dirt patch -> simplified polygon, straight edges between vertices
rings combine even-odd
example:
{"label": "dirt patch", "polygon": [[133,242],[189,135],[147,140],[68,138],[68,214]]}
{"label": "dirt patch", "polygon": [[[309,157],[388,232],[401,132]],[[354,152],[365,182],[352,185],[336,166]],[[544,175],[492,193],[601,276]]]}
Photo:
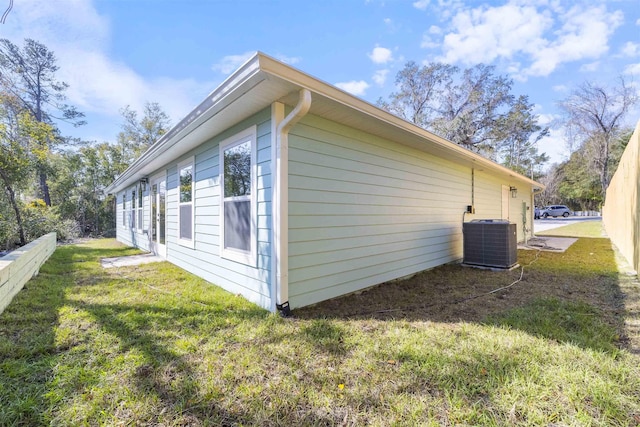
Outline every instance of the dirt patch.
{"label": "dirt patch", "polygon": [[323,302],[316,305],[295,310],[294,315],[303,318],[326,317],[351,318],[398,319],[444,322],[479,322],[490,316],[527,305],[540,298],[550,298],[587,303],[601,310],[608,323],[618,327],[623,323],[624,303],[613,253],[607,239],[581,239],[564,253],[519,250],[518,261],[525,268],[507,272],[498,272],[466,268],[455,264],[442,266],[418,274],[406,280],[384,283],[362,292]]}

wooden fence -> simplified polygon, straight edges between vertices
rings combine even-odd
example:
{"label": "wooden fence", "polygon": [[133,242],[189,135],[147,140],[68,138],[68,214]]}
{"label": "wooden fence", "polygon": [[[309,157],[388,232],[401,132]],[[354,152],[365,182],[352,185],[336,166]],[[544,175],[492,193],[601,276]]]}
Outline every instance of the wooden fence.
{"label": "wooden fence", "polygon": [[607,189],[605,205],[603,209],[603,221],[608,235],[629,263],[636,271],[640,272],[640,136],[640,120],[623,154],[618,167]]}
{"label": "wooden fence", "polygon": [[0,314],[7,307],[13,298],[33,276],[37,275],[41,266],[51,255],[55,251],[56,245],[56,233],[50,233],[0,258]]}

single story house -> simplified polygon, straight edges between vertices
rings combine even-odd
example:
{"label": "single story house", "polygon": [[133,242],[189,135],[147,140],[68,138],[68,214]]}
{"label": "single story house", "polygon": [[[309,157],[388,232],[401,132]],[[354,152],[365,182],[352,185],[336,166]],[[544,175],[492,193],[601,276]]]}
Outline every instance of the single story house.
{"label": "single story house", "polygon": [[156,253],[174,264],[270,310],[283,311],[319,302],[463,258],[462,223],[473,219],[500,218],[516,223],[518,241],[532,235],[534,193],[544,186],[446,140],[301,71],[258,52],[209,95],[202,103],[153,145],[106,189],[117,197],[117,240]]}

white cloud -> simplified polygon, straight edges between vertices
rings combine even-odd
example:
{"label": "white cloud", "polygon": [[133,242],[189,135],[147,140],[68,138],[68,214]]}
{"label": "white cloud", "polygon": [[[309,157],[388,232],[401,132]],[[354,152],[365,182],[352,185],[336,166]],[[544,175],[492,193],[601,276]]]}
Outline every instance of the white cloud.
{"label": "white cloud", "polygon": [[392,51],[390,49],[378,46],[376,46],[368,56],[374,63],[379,64],[383,64],[388,62],[393,59]]}
{"label": "white cloud", "polygon": [[368,83],[362,80],[357,81],[353,81],[336,83],[335,86],[352,94],[357,96],[361,96],[365,95],[366,91],[370,86]]}
{"label": "white cloud", "polygon": [[372,78],[372,79],[377,85],[382,86],[385,84],[387,76],[390,70],[386,69],[382,69],[384,70],[377,70],[374,74]]}
{"label": "white cloud", "polygon": [[441,44],[433,40],[431,36],[430,35],[425,33],[420,44],[420,47],[423,48],[427,49],[436,48],[440,46]]}
{"label": "white cloud", "polygon": [[424,11],[426,10],[430,2],[430,0],[417,0],[411,5],[417,9]]}
{"label": "white cloud", "polygon": [[386,18],[382,21],[387,25],[392,25],[393,22],[392,19],[388,18]]}
{"label": "white cloud", "polygon": [[627,66],[624,71],[624,74],[633,75],[640,75],[640,63],[636,63],[638,64],[632,64]]}
{"label": "white cloud", "polygon": [[296,64],[300,62],[302,58],[300,57],[290,57],[285,55],[279,54],[275,57],[279,60],[283,62],[291,65]]}
{"label": "white cloud", "polygon": [[591,8],[583,10],[576,6],[564,15],[564,24],[558,33],[559,37],[555,41],[546,42],[543,48],[533,53],[534,61],[529,70],[529,75],[540,76],[547,76],[557,68],[560,64],[589,58],[594,59],[598,58],[608,50],[608,38],[622,22],[623,17],[621,12],[607,13],[604,6]]}
{"label": "white cloud", "polygon": [[[516,58],[520,63],[527,62],[520,70],[522,79],[528,76],[547,76],[563,63],[588,59],[597,60],[608,50],[609,39],[617,27],[621,25],[623,18],[621,11],[607,12],[605,5],[597,6],[575,6],[568,10],[562,10],[555,2],[524,2],[512,0],[506,4],[496,7],[463,8],[457,11],[451,21],[452,30],[443,37],[443,55],[438,59],[448,63],[462,62],[468,64],[484,62],[489,63],[499,59],[512,62]],[[430,39],[426,44],[433,43]]]}
{"label": "white cloud", "polygon": [[580,70],[582,72],[592,72],[596,71],[599,67],[600,66],[600,62],[598,61],[593,62],[581,65]]}
{"label": "white cloud", "polygon": [[635,57],[640,55],[640,44],[631,42],[626,42],[621,49],[621,53],[623,56],[630,57]]}
{"label": "white cloud", "polygon": [[250,58],[255,54],[255,51],[251,51],[240,54],[232,55],[225,56],[218,62],[212,66],[212,69],[223,74],[230,74],[243,64]]}
{"label": "white cloud", "polygon": [[189,79],[181,80],[165,78],[146,79],[124,63],[112,60],[107,53],[111,36],[109,20],[97,12],[90,1],[76,0],[60,1],[22,0],[15,4],[2,29],[2,36],[21,46],[24,38],[31,38],[42,42],[55,54],[59,68],[56,78],[69,84],[66,94],[68,103],[86,114],[89,125],[73,130],[74,134],[88,134],[98,127],[105,136],[99,138],[92,134],[95,139],[114,139],[120,122],[113,119],[119,117],[121,109],[128,105],[139,112],[147,101],[158,102],[175,123],[214,87],[214,82],[199,82]]}
{"label": "white cloud", "polygon": [[566,92],[570,89],[565,85],[555,85],[551,88],[556,92]]}
{"label": "white cloud", "polygon": [[511,58],[514,54],[523,49],[533,51],[541,46],[539,41],[546,30],[552,26],[552,20],[548,15],[538,13],[534,7],[510,4],[497,7],[484,7],[461,10],[451,19],[454,31],[446,34],[443,41],[444,61],[450,63],[460,62],[470,63],[491,62],[499,57]]}

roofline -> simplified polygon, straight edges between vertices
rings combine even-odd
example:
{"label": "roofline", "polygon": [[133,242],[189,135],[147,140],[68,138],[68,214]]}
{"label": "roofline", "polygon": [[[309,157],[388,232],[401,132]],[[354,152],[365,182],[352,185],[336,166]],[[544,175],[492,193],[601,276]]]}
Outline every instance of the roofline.
{"label": "roofline", "polygon": [[[131,179],[141,167],[152,161],[168,148],[170,148],[216,113],[230,104],[242,94],[234,93],[236,89],[253,78],[263,74],[271,75],[325,97],[399,129],[415,135],[469,160],[480,168],[485,167],[525,182],[536,188],[545,189],[544,185],[422,128],[382,109],[364,100],[263,53],[258,51],[226,79],[184,118],[154,144],[105,189],[105,193],[110,193]],[[266,79],[265,75],[259,81]]]}
{"label": "roofline", "polygon": [[473,162],[477,162],[479,166],[485,166],[525,181],[536,187],[544,188],[544,185],[508,168],[469,150],[382,109],[337,87],[312,76],[296,68],[281,62],[261,52],[256,53],[261,58],[260,67],[265,71],[297,85],[319,94],[391,125],[407,131],[469,159]]}
{"label": "roofline", "polygon": [[186,116],[153,144],[103,191],[108,194],[133,176],[140,166],[147,164],[154,159],[167,148],[174,145],[181,139],[200,125],[210,117],[212,108],[217,106],[219,111],[234,100],[229,98],[224,98],[233,93],[234,89],[241,85],[260,72],[259,53],[257,52],[220,84],[199,104]]}

